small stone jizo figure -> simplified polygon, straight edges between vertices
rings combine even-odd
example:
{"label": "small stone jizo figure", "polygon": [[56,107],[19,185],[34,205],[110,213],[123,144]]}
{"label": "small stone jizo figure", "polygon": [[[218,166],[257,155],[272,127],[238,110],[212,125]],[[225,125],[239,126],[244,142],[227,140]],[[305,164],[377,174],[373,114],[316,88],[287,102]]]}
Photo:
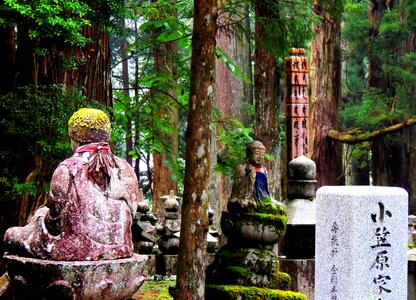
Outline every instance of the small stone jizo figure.
{"label": "small stone jizo figure", "polygon": [[237,166],[234,176],[234,181],[231,196],[229,202],[229,210],[236,210],[249,210],[252,208],[256,208],[258,202],[271,201],[270,194],[268,190],[267,170],[263,167],[265,152],[266,150],[263,144],[259,141],[255,141],[246,147],[247,162]]}
{"label": "small stone jizo figure", "polygon": [[133,169],[128,163],[112,154],[109,144],[111,124],[108,117],[102,110],[83,108],[74,113],[69,122],[69,133],[74,154],[69,158],[59,164],[52,177],[48,202],[46,206],[37,210],[27,225],[23,227],[11,227],[5,234],[5,242],[7,251],[25,256],[42,259],[70,261],[112,259],[131,257],[133,253],[133,247],[131,230],[132,220],[136,212],[139,202],[139,191],[137,178]]}

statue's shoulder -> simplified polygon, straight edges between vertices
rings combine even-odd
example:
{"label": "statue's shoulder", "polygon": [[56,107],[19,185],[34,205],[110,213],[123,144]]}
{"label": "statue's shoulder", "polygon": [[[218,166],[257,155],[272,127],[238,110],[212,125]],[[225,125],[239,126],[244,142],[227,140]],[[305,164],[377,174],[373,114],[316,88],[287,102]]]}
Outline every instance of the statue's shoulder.
{"label": "statue's shoulder", "polygon": [[54,172],[56,174],[63,173],[76,174],[78,170],[82,169],[84,164],[83,160],[79,157],[73,155],[73,156],[70,157],[61,162],[57,167]]}
{"label": "statue's shoulder", "polygon": [[116,163],[116,165],[119,169],[122,172],[128,175],[133,176],[133,175],[136,176],[134,169],[127,161],[122,158],[119,157],[114,155],[114,159]]}
{"label": "statue's shoulder", "polygon": [[119,168],[131,169],[133,170],[132,166],[124,159],[119,157],[115,155],[114,154],[114,159],[116,163]]}

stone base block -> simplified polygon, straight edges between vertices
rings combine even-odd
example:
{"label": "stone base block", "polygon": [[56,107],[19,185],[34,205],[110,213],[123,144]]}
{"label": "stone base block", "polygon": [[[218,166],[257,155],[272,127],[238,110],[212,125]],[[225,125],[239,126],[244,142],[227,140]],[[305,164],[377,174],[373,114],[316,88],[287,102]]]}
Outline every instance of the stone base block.
{"label": "stone base block", "polygon": [[279,258],[280,267],[280,271],[287,273],[291,278],[291,282],[288,289],[292,290],[297,291],[306,295],[308,299],[314,299],[315,265],[315,259],[285,259]]}
{"label": "stone base block", "polygon": [[286,232],[284,237],[279,243],[279,253],[291,259],[300,259],[313,258],[315,255],[315,225],[303,224],[296,225],[288,224],[286,228]]}
{"label": "stone base block", "polygon": [[119,300],[128,298],[137,291],[145,279],[143,272],[146,268],[147,255],[141,255],[135,254],[129,258],[113,260],[91,261],[53,261],[22,257],[6,254],[4,257],[10,279],[10,284],[14,299],[80,299],[84,300],[103,299]]}
{"label": "stone base block", "polygon": [[407,257],[408,193],[403,188],[376,186],[323,186],[317,192],[316,220],[315,275],[315,300],[340,299],[377,299],[390,300],[407,299],[407,284],[408,274]]}
{"label": "stone base block", "polygon": [[147,257],[146,261],[146,265],[143,271],[142,275],[146,278],[148,278],[156,274],[156,255],[152,255],[142,255],[140,256],[145,256]]}
{"label": "stone base block", "polygon": [[[178,255],[157,255],[156,258],[156,268],[155,270],[157,275],[161,275],[171,277],[169,276],[175,275],[177,274],[178,260]],[[207,259],[207,265],[213,262],[215,257],[214,254],[208,254]]]}

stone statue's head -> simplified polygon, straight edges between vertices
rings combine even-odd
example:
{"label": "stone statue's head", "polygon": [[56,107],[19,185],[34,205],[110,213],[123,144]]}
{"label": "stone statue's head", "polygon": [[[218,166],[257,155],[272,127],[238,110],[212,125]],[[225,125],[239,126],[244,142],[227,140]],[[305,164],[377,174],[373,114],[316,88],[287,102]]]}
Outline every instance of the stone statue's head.
{"label": "stone statue's head", "polygon": [[252,143],[247,146],[246,151],[247,157],[250,163],[260,166],[264,163],[264,157],[266,149],[262,142],[256,140]]}
{"label": "stone statue's head", "polygon": [[111,130],[111,124],[109,119],[105,112],[98,109],[86,108],[81,108],[73,114],[68,123],[68,131],[71,139],[81,144],[104,142],[109,142],[110,138]]}

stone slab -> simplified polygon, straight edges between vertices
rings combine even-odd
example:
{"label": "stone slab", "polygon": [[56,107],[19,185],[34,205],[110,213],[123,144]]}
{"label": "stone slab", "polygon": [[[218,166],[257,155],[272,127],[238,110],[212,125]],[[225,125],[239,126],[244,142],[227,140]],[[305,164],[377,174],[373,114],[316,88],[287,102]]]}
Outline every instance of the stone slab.
{"label": "stone slab", "polygon": [[316,261],[315,278],[315,300],[349,300],[353,299],[362,300],[372,299],[395,300],[407,299],[407,256],[408,194],[404,189],[389,187],[361,186],[324,186],[317,191],[317,207],[316,244],[315,257]]}

